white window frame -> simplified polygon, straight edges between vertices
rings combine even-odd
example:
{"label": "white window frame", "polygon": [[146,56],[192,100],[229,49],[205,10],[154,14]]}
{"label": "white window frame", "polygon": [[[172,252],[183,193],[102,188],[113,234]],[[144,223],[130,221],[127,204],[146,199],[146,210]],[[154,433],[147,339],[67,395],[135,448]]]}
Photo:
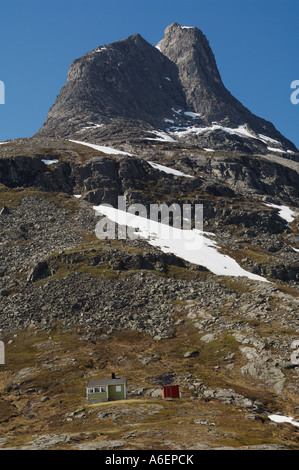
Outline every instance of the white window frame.
{"label": "white window frame", "polygon": [[122,390],[122,389],[121,385],[116,385],[116,392],[121,392]]}
{"label": "white window frame", "polygon": [[92,388],[87,388],[87,394],[98,393],[107,393],[107,387],[96,387]]}

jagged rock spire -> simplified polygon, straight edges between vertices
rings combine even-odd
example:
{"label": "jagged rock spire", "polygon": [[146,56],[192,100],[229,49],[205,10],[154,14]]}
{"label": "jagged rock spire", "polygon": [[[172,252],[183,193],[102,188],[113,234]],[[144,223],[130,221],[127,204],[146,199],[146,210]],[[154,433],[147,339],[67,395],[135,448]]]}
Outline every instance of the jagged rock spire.
{"label": "jagged rock spire", "polygon": [[164,37],[157,46],[161,52],[177,65],[179,71],[179,75],[186,97],[187,105],[196,112],[201,114],[202,119],[208,124],[214,122],[231,126],[234,126],[246,123],[253,127],[257,127],[259,131],[267,124],[255,116],[236,99],[230,93],[225,87],[222,81],[213,52],[206,37],[201,30],[196,27],[187,27],[174,23],[166,28]]}

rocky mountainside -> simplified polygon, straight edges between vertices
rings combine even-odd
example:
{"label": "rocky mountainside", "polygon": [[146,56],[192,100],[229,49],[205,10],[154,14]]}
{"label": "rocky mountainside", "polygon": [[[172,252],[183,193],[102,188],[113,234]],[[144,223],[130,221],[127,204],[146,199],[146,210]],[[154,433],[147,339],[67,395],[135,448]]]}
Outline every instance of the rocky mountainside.
{"label": "rocky mountainside", "polygon": [[[64,448],[179,449],[252,448],[298,449],[297,427],[292,424],[276,424],[268,417],[278,413],[298,419],[299,362],[296,358],[299,335],[298,313],[299,249],[299,153],[295,145],[279,133],[272,124],[250,113],[224,86],[208,42],[201,30],[173,24],[166,29],[164,38],[155,48],[137,34],[109,45],[100,46],[72,63],[66,82],[41,129],[33,137],[0,143],[0,337],[6,344],[6,366],[0,366],[0,446],[7,448]],[[140,239],[119,238],[123,223],[116,228],[115,238],[99,239],[94,232],[101,214],[113,221],[120,196],[126,197],[127,206],[140,203],[148,210],[152,204],[203,206],[203,232],[193,232],[197,246],[190,253],[185,245],[152,234],[147,239],[140,218],[136,221]],[[128,402],[88,407],[84,388],[87,378],[105,378],[113,372],[129,378]],[[162,401],[160,387],[164,383],[181,384],[182,404]],[[170,226],[178,221],[174,213],[170,213]],[[159,227],[169,221],[160,216]]]}

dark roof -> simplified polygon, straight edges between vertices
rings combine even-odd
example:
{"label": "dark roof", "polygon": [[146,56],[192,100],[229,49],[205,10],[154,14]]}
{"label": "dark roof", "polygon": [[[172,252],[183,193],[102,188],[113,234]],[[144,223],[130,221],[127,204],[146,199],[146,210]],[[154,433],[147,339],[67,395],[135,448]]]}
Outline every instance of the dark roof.
{"label": "dark roof", "polygon": [[108,379],[105,379],[89,380],[87,384],[87,387],[93,387],[102,386],[115,385],[122,384],[126,383],[127,379],[125,378],[117,378],[113,379],[112,378]]}

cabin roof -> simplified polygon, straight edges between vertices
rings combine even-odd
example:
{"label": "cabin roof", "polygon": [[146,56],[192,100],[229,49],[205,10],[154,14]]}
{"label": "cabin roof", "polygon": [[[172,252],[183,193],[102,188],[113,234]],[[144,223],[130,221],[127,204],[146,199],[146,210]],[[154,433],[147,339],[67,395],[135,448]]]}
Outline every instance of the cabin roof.
{"label": "cabin roof", "polygon": [[89,380],[87,384],[87,387],[92,387],[103,386],[114,385],[125,384],[127,380],[126,378],[117,378],[113,379],[111,378],[109,379],[105,379]]}

